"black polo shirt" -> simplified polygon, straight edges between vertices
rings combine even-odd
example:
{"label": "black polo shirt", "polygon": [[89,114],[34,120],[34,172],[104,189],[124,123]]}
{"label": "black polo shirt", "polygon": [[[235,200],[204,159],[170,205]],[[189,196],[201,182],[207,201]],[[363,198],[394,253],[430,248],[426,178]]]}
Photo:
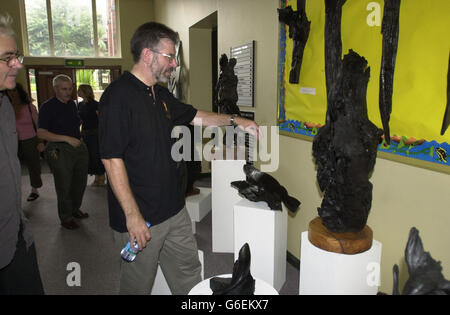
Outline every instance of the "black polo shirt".
{"label": "black polo shirt", "polygon": [[[156,102],[152,95],[152,89],[129,72],[125,72],[122,76],[110,84],[101,97],[99,107],[99,134],[101,159],[121,158],[124,162],[129,180],[130,186],[144,219],[154,226],[177,214],[184,206],[184,199],[181,190],[181,183],[176,163],[171,156],[171,148],[174,141],[170,136],[174,125],[185,125],[191,122],[198,111],[190,105],[185,104],[176,99],[166,88],[156,85],[154,87]],[[127,232],[125,215],[110,187],[108,187],[108,195],[110,226],[118,232]]]}
{"label": "black polo shirt", "polygon": [[42,104],[39,112],[38,123],[39,128],[45,129],[55,134],[73,137],[79,139],[81,138],[80,129],[81,122],[75,102],[71,100],[67,103],[62,102],[55,97],[53,97]]}

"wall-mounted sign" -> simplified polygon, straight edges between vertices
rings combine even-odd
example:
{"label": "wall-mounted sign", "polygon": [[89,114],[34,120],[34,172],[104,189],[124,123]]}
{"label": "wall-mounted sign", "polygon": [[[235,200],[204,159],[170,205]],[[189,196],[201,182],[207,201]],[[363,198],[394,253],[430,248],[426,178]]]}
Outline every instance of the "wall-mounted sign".
{"label": "wall-mounted sign", "polygon": [[255,41],[248,42],[249,43],[234,47],[230,48],[230,58],[235,58],[237,63],[234,69],[235,74],[238,78],[238,84],[237,88],[238,96],[237,106],[254,106],[254,51]]}

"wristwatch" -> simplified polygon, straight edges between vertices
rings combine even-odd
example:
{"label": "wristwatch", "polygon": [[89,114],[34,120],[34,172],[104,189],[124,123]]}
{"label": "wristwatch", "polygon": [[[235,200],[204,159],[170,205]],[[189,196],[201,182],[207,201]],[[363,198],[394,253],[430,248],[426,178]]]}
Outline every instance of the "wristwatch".
{"label": "wristwatch", "polygon": [[231,126],[236,127],[237,125],[235,121],[235,117],[239,116],[236,114],[232,114],[230,118],[230,125],[233,125]]}

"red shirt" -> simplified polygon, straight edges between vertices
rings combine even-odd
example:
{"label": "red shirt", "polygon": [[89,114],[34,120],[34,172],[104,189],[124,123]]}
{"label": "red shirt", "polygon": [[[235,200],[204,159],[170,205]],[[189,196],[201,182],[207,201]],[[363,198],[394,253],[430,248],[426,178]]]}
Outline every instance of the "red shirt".
{"label": "red shirt", "polygon": [[18,119],[16,115],[16,128],[18,135],[19,140],[24,140],[29,139],[36,136],[36,132],[33,126],[32,119],[29,109],[30,107],[32,114],[37,114],[37,110],[35,106],[36,105],[30,104],[28,108],[28,106],[22,106],[22,108],[18,114]]}

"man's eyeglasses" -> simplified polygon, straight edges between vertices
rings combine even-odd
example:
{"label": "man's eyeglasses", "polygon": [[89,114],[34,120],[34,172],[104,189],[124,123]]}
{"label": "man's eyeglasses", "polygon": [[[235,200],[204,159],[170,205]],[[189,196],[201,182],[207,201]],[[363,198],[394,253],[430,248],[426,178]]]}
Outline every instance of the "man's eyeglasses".
{"label": "man's eyeglasses", "polygon": [[24,55],[18,52],[14,53],[7,56],[8,57],[0,58],[1,61],[7,62],[6,63],[8,67],[12,67],[15,63],[17,61],[21,64],[22,64],[24,59]]}
{"label": "man's eyeglasses", "polygon": [[172,61],[176,59],[176,56],[174,55],[167,54],[157,51],[149,49],[151,50],[151,51],[155,53],[160,54],[168,59],[169,63],[173,62]]}

